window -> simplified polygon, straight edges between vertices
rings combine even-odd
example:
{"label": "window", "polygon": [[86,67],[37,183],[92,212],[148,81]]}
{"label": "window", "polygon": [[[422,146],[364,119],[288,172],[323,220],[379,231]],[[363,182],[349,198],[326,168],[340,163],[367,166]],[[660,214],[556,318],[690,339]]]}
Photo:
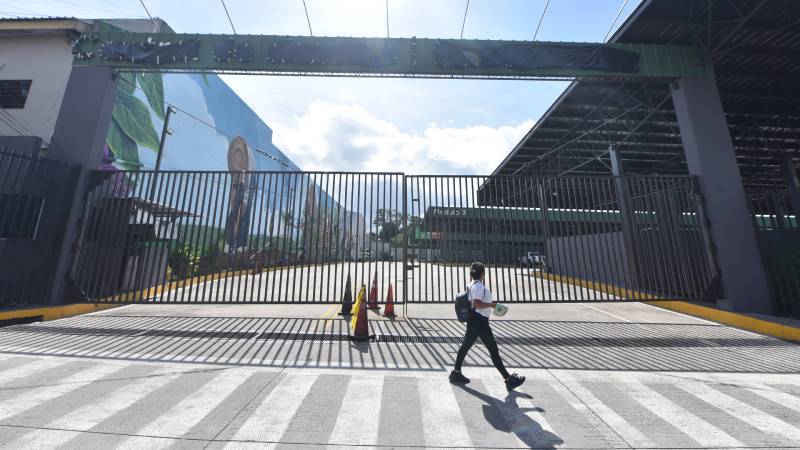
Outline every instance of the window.
{"label": "window", "polygon": [[34,239],[38,227],[44,201],[43,197],[22,194],[10,193],[0,193],[0,239]]}
{"label": "window", "polygon": [[32,80],[0,80],[0,107],[7,109],[20,109],[24,108],[30,89]]}

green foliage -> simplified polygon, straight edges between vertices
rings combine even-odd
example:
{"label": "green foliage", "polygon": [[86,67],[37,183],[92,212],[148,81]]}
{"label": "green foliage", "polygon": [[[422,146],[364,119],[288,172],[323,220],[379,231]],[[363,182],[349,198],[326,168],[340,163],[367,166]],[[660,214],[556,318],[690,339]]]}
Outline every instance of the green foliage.
{"label": "green foliage", "polygon": [[109,148],[115,156],[117,165],[123,167],[131,167],[138,168],[140,165],[138,154],[138,147],[134,141],[124,132],[118,122],[112,118],[107,137],[107,144]]}
{"label": "green foliage", "polygon": [[[141,166],[138,154],[140,145],[157,151],[160,143],[160,139],[152,120],[150,110],[152,109],[159,118],[165,120],[163,80],[161,73],[140,73],[124,72],[119,75],[118,89],[106,142],[115,158],[114,165],[124,170],[138,170]],[[147,99],[148,105],[138,99],[135,95],[137,84]]]}
{"label": "green foliage", "polygon": [[136,80],[143,91],[151,108],[161,120],[165,120],[164,96],[163,83],[163,79],[161,73],[136,73]]}
{"label": "green foliage", "polygon": [[150,112],[147,106],[142,101],[130,94],[124,91],[118,91],[112,116],[126,135],[138,144],[157,151],[159,146],[159,138],[156,132],[150,116]]}
{"label": "green foliage", "polygon": [[197,274],[200,256],[196,250],[187,245],[183,245],[174,249],[169,253],[167,262],[168,262],[170,277],[173,280],[183,279],[191,277]]}
{"label": "green foliage", "polygon": [[129,72],[123,72],[119,74],[119,80],[118,85],[119,89],[132,95],[135,91],[136,85],[136,74]]}

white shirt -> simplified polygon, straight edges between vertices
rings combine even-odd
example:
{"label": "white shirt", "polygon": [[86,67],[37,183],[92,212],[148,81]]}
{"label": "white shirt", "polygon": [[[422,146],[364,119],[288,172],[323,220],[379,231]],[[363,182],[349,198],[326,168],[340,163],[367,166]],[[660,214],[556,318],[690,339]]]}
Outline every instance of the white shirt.
{"label": "white shirt", "polygon": [[[471,301],[476,299],[486,303],[490,303],[494,301],[493,293],[479,280],[473,280],[470,284],[468,290],[468,299]],[[476,309],[475,311],[485,317],[490,318],[493,308],[491,307]]]}

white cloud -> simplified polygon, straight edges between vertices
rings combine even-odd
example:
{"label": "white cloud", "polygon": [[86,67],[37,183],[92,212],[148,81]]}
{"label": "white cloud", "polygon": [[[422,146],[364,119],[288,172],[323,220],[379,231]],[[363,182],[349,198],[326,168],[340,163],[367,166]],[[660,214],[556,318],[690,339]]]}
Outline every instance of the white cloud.
{"label": "white cloud", "polygon": [[273,142],[304,170],[340,170],[394,172],[403,172],[411,174],[490,174],[520,139],[534,124],[530,119],[518,125],[509,125],[496,128],[480,125],[462,128],[444,127],[432,122],[423,132],[412,131],[405,132],[392,123],[376,116],[361,106],[320,101],[314,101],[301,116],[294,116],[289,125],[273,121]]}

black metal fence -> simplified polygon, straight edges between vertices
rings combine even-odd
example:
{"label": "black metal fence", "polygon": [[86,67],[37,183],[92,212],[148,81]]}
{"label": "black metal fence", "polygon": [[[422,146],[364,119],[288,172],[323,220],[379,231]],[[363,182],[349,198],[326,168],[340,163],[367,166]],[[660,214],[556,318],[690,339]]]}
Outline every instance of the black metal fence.
{"label": "black metal fence", "polygon": [[763,263],[770,288],[771,297],[776,314],[789,316],[800,317],[800,223],[787,191],[751,191],[747,193],[750,206],[750,210],[761,253],[761,261],[753,261],[754,265]]}
{"label": "black metal fence", "polygon": [[0,153],[0,259],[2,266],[0,273],[0,306],[5,308],[48,304],[48,297],[53,279],[54,265],[62,242],[64,227],[71,205],[78,173],[77,168],[57,161],[28,153],[2,149]]}
{"label": "black metal fence", "polygon": [[702,226],[699,196],[692,177],[561,177],[557,178],[452,176],[408,176],[407,180],[409,196],[409,255],[417,258],[408,279],[406,297],[410,301],[451,301],[453,293],[468,284],[468,262],[479,260],[487,265],[486,281],[498,299],[506,302],[611,301],[665,298],[701,299],[713,296],[714,267],[705,232]]}
{"label": "black metal fence", "polygon": [[383,301],[390,284],[396,298],[403,282],[403,174],[375,173],[267,172],[97,172],[93,173],[79,255],[72,275],[89,301],[132,302],[256,302],[321,303],[342,301],[349,280],[353,300],[362,284],[375,289]]}
{"label": "black metal fence", "polygon": [[714,269],[694,180],[689,177],[549,177],[409,176],[399,173],[276,172],[93,172],[83,227],[72,276],[84,299],[103,302],[248,302],[331,303],[343,300],[349,279],[352,297],[363,284],[371,300],[385,302],[390,288],[396,302],[449,302],[468,282],[468,264],[479,259],[487,265],[487,283],[501,302],[612,301],[664,298],[702,299],[713,296]]}

